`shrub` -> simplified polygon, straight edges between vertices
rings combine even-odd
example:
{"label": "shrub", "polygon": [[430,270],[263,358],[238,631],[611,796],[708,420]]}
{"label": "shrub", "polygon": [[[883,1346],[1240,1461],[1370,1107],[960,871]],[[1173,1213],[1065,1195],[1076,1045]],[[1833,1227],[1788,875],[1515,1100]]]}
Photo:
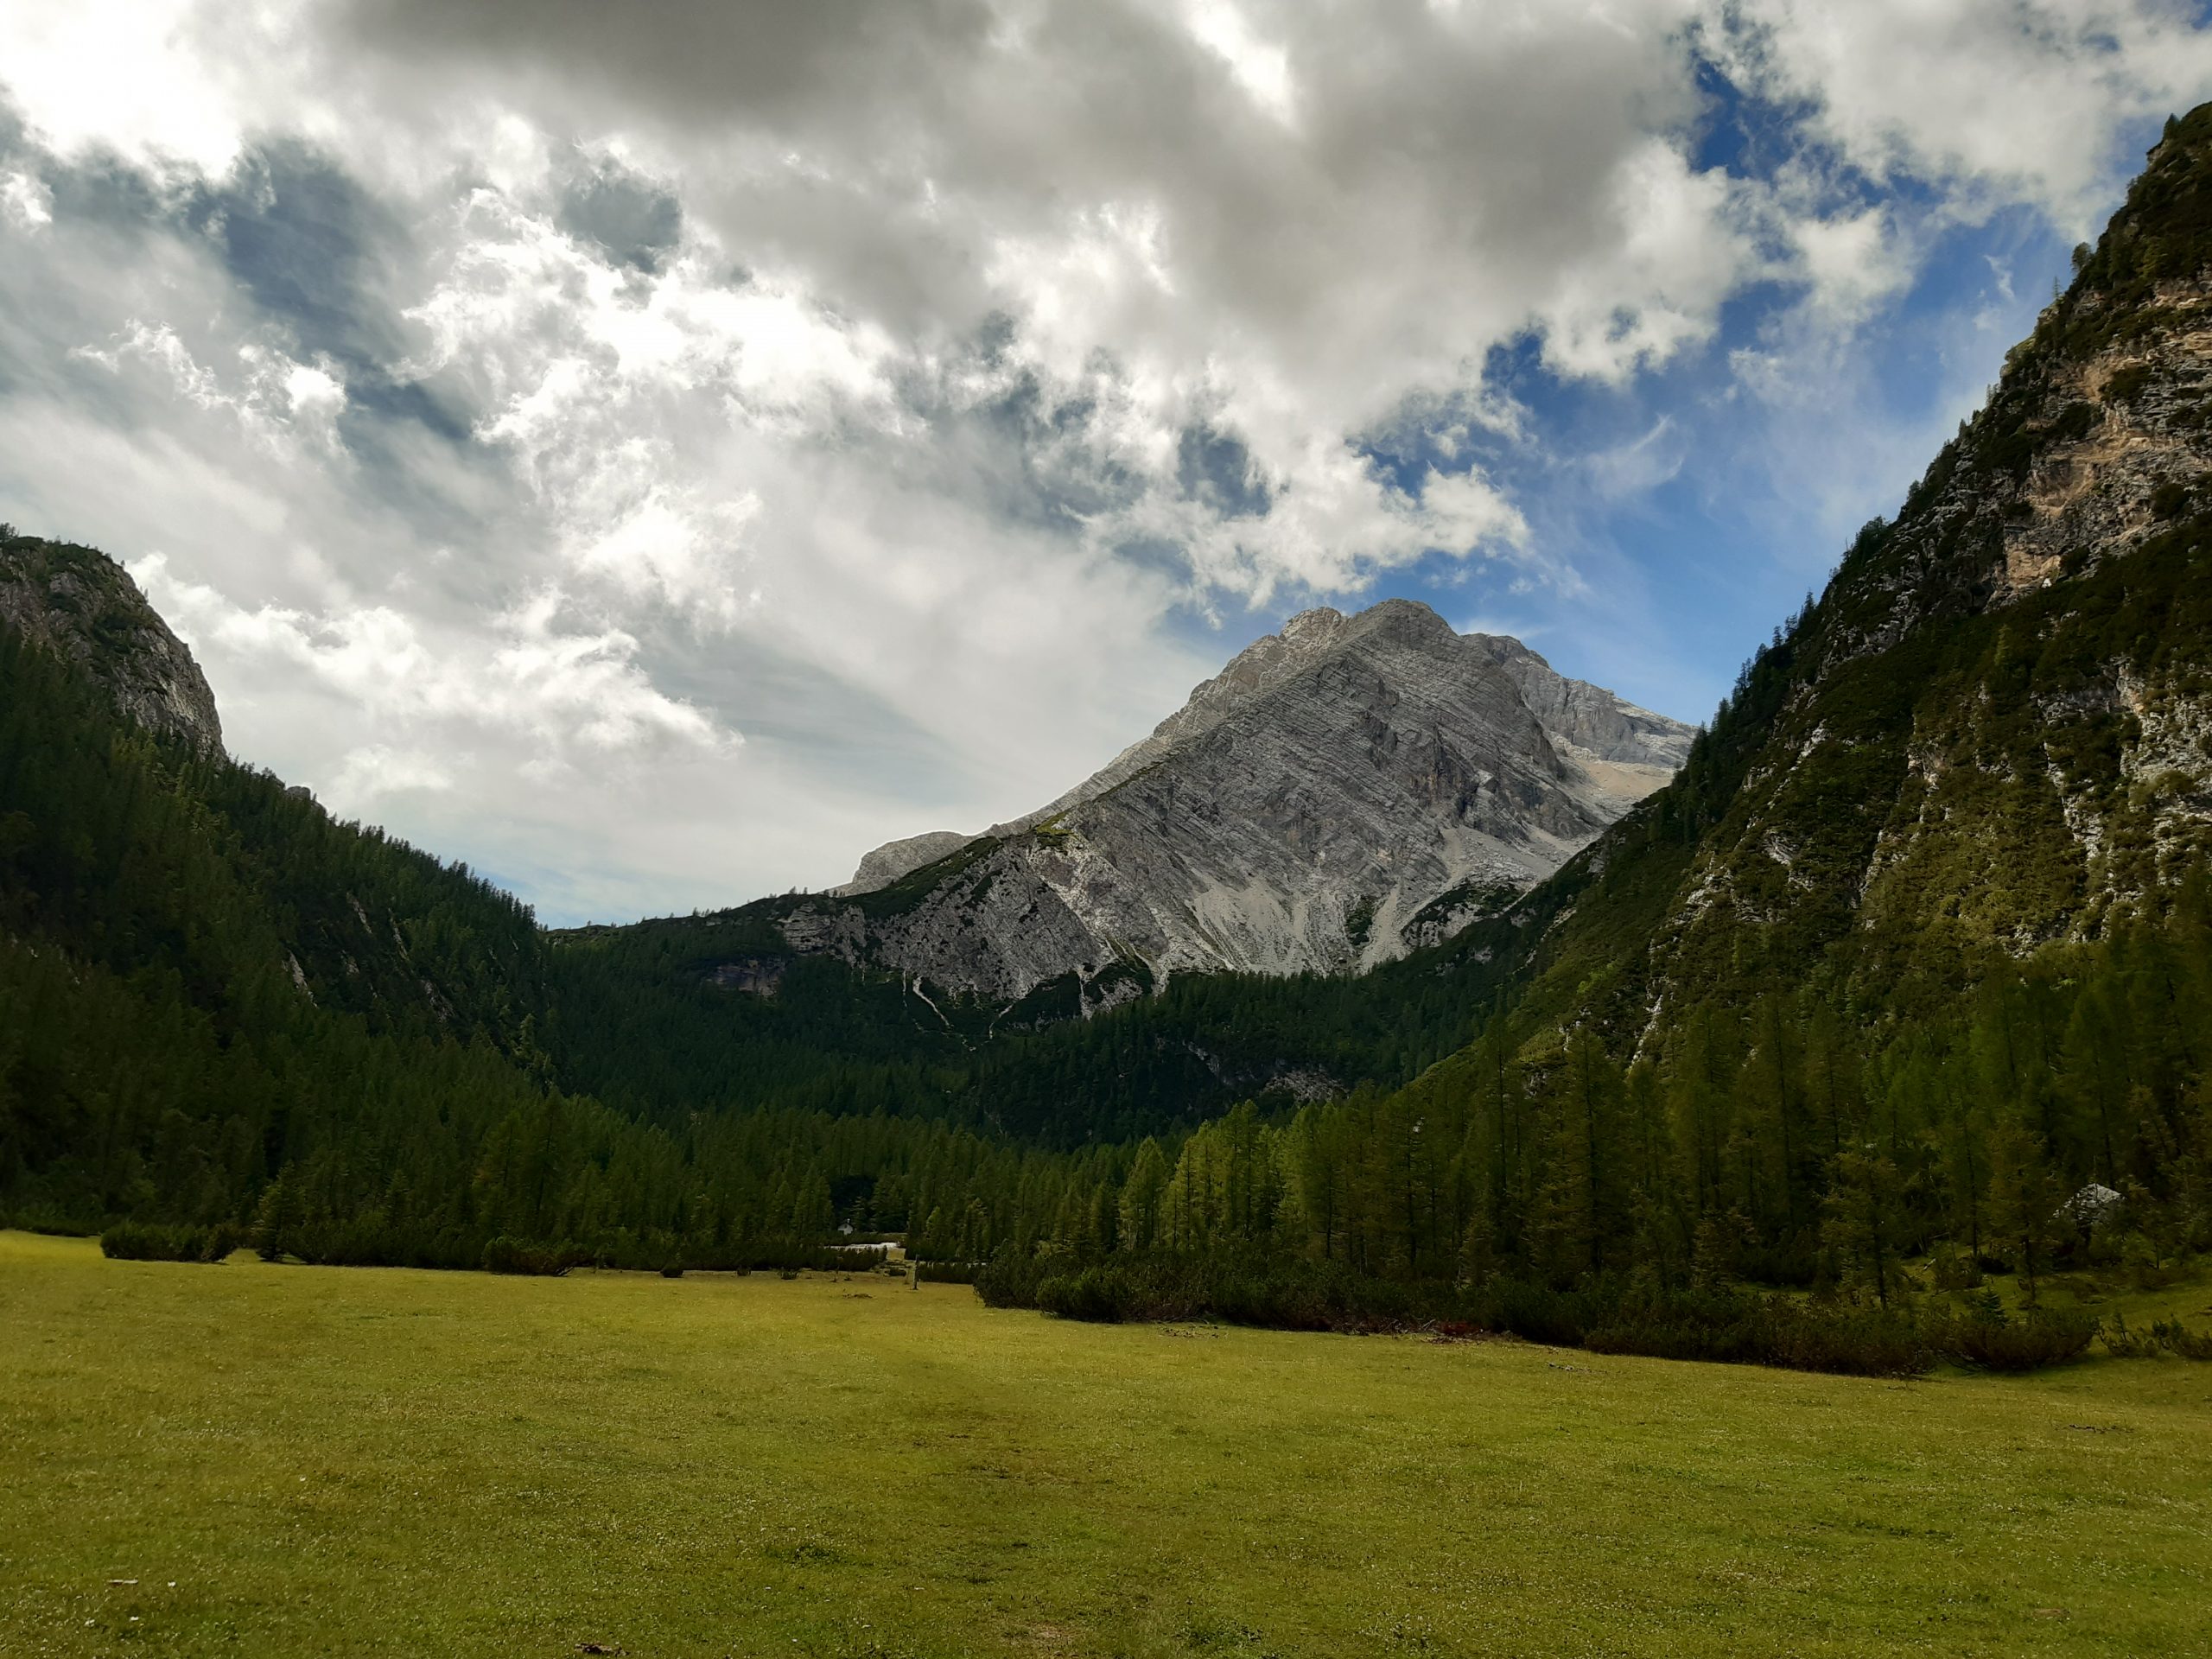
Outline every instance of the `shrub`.
{"label": "shrub", "polygon": [[1932,1363],[1933,1345],[1908,1317],[1891,1310],[1716,1287],[1687,1291],[1600,1276],[1566,1287],[1498,1278],[1478,1288],[1441,1281],[1407,1282],[1363,1277],[1340,1267],[1252,1255],[1111,1255],[1077,1267],[1065,1257],[1005,1255],[987,1265],[976,1279],[978,1294],[991,1306],[1035,1306],[1058,1317],[1096,1321],[1217,1319],[1269,1328],[1353,1332],[1478,1329],[1505,1332],[1548,1344],[1668,1358],[1761,1363],[1859,1375],[1912,1374]]}
{"label": "shrub", "polygon": [[2132,1231],[2120,1239],[2120,1262],[2133,1286],[2144,1289],[2159,1288],[2171,1282],[2178,1275],[2175,1265],[2162,1259],[2154,1242],[2140,1231]]}
{"label": "shrub", "polygon": [[2182,1358],[2198,1361],[2212,1360],[2212,1333],[2192,1333],[2177,1319],[2155,1321],[2152,1328],[2151,1339],[2159,1347]]}
{"label": "shrub", "polygon": [[2165,1352],[2188,1360],[2212,1360],[2212,1333],[2192,1333],[2177,1319],[2156,1319],[2146,1332],[2130,1329],[2123,1314],[2116,1314],[2109,1323],[2101,1325],[2097,1335],[2111,1356],[2117,1358],[2154,1358]]}
{"label": "shrub", "polygon": [[1936,1355],[1929,1336],[1906,1316],[1882,1307],[1846,1305],[1819,1311],[1770,1297],[1760,1363],[1793,1369],[1865,1376],[1906,1376],[1927,1370]]}
{"label": "shrub", "polygon": [[1938,1349],[1944,1356],[1963,1364],[1999,1371],[2024,1371],[2080,1357],[2099,1330],[2099,1322],[2089,1314],[2036,1308],[2018,1319],[2008,1317],[1993,1292],[1974,1299],[1965,1314],[1939,1320],[1932,1333]]}
{"label": "shrub", "polygon": [[1060,1274],[1044,1279],[1036,1289],[1036,1305],[1045,1312],[1064,1318],[1096,1322],[1121,1322],[1125,1317],[1126,1287],[1118,1275],[1097,1267],[1090,1267],[1071,1274]]}
{"label": "shrub", "polygon": [[1951,1244],[1940,1247],[1931,1258],[1930,1267],[1934,1285],[1939,1290],[1955,1292],[1980,1288],[1984,1281],[1984,1273],[1980,1262],[1974,1255]]}
{"label": "shrub", "polygon": [[1641,1354],[1658,1357],[1764,1364],[1798,1370],[1863,1376],[1913,1375],[1926,1370],[1934,1357],[1926,1337],[1906,1315],[1883,1307],[1830,1300],[1816,1300],[1729,1290],[1665,1292],[1651,1289],[1622,1298],[1604,1324],[1591,1329],[1585,1345],[1595,1351]]}
{"label": "shrub", "polygon": [[486,1242],[482,1253],[481,1266],[487,1272],[540,1276],[562,1276],[575,1264],[573,1251],[568,1246],[520,1240],[501,1234]]}
{"label": "shrub", "polygon": [[2098,1337],[2111,1357],[2118,1358],[2155,1358],[2159,1348],[2155,1334],[2138,1332],[2129,1327],[2123,1313],[2116,1313],[2111,1321],[2101,1325]]}
{"label": "shrub", "polygon": [[229,1222],[208,1226],[156,1224],[124,1221],[109,1227],[99,1237],[104,1255],[112,1259],[219,1263],[243,1243],[242,1233]]}
{"label": "shrub", "polygon": [[73,1217],[66,1213],[42,1209],[31,1211],[0,1211],[0,1228],[16,1229],[36,1235],[67,1237],[99,1236],[105,1230],[100,1219]]}

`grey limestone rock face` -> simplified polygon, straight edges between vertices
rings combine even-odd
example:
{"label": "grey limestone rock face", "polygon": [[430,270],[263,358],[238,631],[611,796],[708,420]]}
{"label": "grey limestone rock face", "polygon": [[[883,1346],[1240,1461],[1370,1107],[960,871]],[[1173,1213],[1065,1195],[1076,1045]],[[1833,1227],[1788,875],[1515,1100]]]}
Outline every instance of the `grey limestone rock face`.
{"label": "grey limestone rock face", "polygon": [[1394,599],[1353,616],[1318,608],[1247,648],[1150,734],[1052,804],[971,838],[944,831],[874,852],[843,893],[807,902],[785,918],[788,942],[979,995],[1012,999],[1072,974],[1090,1007],[1181,972],[1230,969],[1279,974],[1360,969],[1452,933],[1548,874],[1673,772],[1695,731],[1559,674],[1516,640],[1459,633],[1427,606]]}
{"label": "grey limestone rock face", "polygon": [[0,619],[82,671],[105,688],[123,714],[151,731],[185,738],[213,753],[222,751],[221,728],[212,690],[189,651],[146,601],[127,572],[96,550],[17,535],[0,528]]}

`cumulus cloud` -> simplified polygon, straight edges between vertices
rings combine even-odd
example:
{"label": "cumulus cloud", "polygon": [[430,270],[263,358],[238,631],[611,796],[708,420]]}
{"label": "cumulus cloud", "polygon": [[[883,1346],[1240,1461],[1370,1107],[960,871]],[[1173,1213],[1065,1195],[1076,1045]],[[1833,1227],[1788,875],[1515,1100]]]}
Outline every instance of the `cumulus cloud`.
{"label": "cumulus cloud", "polygon": [[499,643],[487,657],[433,648],[412,620],[385,606],[315,615],[272,605],[245,611],[208,586],[176,579],[165,556],[154,553],[128,566],[150,600],[182,630],[229,657],[284,663],[315,688],[330,690],[372,723],[458,722],[493,734],[508,730],[530,741],[531,767],[548,775],[606,752],[626,753],[666,742],[715,747],[736,741],[696,709],[657,691],[635,664],[636,640],[618,632],[582,633],[559,627],[560,594],[555,591],[492,623]]}
{"label": "cumulus cloud", "polygon": [[[870,842],[939,823],[987,823],[1051,797],[1157,719],[1263,620],[1413,571],[1586,607],[1609,588],[1515,487],[1533,440],[1499,359],[1613,399],[1714,349],[1746,293],[1787,295],[1753,340],[1726,345],[1732,392],[1781,410],[1909,289],[1943,228],[2017,206],[2074,226],[2125,169],[2115,135],[2204,79],[2205,37],[2161,0],[1889,0],[1844,9],[1776,0],[1630,0],[1598,9],[1425,0],[1351,9],[1280,0],[835,0],[800,8],[680,0],[639,12],[582,0],[337,0],[245,12],[198,0],[91,0],[12,8],[1,19],[0,508],[128,556],[207,661],[239,747],[346,805],[457,841],[556,906],[674,905],[839,877]],[[1684,429],[1650,420],[1558,475],[1613,499],[1664,487],[1682,467]],[[1749,158],[1707,142],[1731,99],[1772,114]]]}
{"label": "cumulus cloud", "polygon": [[1968,203],[2029,200],[2076,230],[2085,230],[2108,194],[2115,161],[2112,142],[2123,122],[2192,107],[2212,81],[2212,44],[2190,6],[2161,0],[1862,0],[1844,7],[1808,0],[1745,0],[1732,42],[1736,71],[1772,96],[1804,100],[1818,134],[1870,174],[1957,181],[1968,187]]}

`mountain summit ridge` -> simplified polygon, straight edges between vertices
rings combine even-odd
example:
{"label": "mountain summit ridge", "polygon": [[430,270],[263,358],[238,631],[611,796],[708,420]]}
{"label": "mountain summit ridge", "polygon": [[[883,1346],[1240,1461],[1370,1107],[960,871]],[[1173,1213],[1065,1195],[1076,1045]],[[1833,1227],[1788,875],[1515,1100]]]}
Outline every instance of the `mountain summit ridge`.
{"label": "mountain summit ridge", "polygon": [[[1552,741],[1586,764],[1653,767],[1659,775],[1637,793],[1656,786],[1680,764],[1694,728],[1633,704],[1605,688],[1560,676],[1544,658],[1513,636],[1457,632],[1440,613],[1421,601],[1391,597],[1353,614],[1321,606],[1294,613],[1276,633],[1264,634],[1241,651],[1216,675],[1195,686],[1184,703],[1091,776],[1040,808],[973,834],[937,830],[884,843],[863,855],[852,878],[835,891],[848,896],[878,890],[980,838],[1016,836],[1084,801],[1094,799],[1197,738],[1290,678],[1348,639],[1386,628],[1409,641],[1454,651],[1472,644],[1512,678]],[[1618,779],[1624,789],[1641,779]]]}
{"label": "mountain summit ridge", "polygon": [[1051,981],[1074,979],[1089,1007],[1189,970],[1332,971],[1363,968],[1444,937],[1545,875],[1673,772],[1694,729],[1561,675],[1516,639],[1459,632],[1426,604],[1394,598],[1355,613],[1311,608],[1245,648],[1146,736],[1054,802],[971,837],[941,830],[874,849],[844,889],[793,909],[782,925],[790,944],[993,997],[1021,998]]}

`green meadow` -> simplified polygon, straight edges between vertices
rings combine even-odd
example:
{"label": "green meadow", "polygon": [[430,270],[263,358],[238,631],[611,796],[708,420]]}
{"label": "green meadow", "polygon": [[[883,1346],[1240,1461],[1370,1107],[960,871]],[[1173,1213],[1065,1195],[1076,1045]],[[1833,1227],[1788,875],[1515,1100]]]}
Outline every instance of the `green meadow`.
{"label": "green meadow", "polygon": [[2037,1376],[1874,1381],[1597,1356],[1521,1344],[1075,1324],[982,1307],[967,1288],[870,1278],[576,1274],[560,1280],[268,1265],[242,1255],[219,1268],[107,1261],[89,1241],[0,1233],[0,1655],[2141,1655],[2212,1652],[2212,1365],[2099,1358]]}

